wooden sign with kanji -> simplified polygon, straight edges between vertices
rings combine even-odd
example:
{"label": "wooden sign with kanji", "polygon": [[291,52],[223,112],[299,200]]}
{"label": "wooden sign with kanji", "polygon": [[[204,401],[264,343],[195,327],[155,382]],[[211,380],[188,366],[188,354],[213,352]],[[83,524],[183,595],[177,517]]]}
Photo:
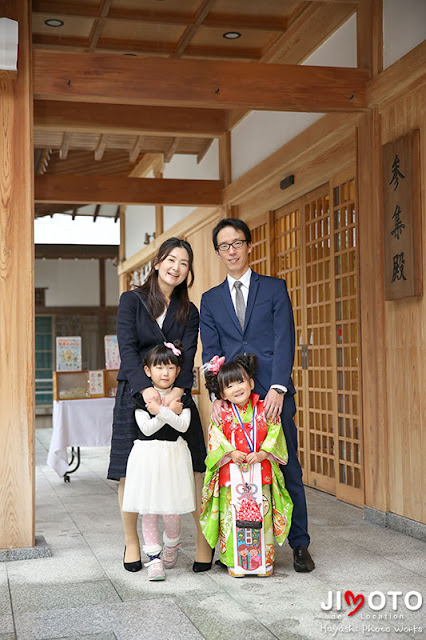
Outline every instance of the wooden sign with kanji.
{"label": "wooden sign with kanji", "polygon": [[393,300],[422,295],[423,288],[422,279],[421,214],[420,179],[420,130],[414,130],[403,136],[383,146],[383,198],[384,220],[385,300]]}

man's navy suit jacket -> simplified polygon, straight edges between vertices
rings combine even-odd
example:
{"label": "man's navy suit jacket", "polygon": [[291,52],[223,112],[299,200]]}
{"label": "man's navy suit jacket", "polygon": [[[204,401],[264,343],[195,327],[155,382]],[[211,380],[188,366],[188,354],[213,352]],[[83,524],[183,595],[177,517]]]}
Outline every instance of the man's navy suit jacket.
{"label": "man's navy suit jacket", "polygon": [[294,359],[295,339],[293,312],[285,281],[252,272],[246,310],[244,330],[241,329],[233,304],[227,280],[203,294],[200,311],[200,327],[203,352],[203,363],[207,362],[215,355],[224,356],[228,362],[241,353],[254,353],[257,357],[257,373],[255,379],[255,390],[263,399],[270,388],[271,384],[279,384],[287,387],[289,394],[294,394],[295,390],[291,377]]}

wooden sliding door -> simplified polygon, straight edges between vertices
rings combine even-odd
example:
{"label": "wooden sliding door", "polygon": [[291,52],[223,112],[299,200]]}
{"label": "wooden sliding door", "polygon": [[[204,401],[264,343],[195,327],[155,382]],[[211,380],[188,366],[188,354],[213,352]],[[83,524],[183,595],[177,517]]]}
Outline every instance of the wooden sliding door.
{"label": "wooden sliding door", "polygon": [[[272,243],[264,242],[262,252],[251,262],[254,269],[268,259],[271,274],[286,280],[293,307],[296,331],[296,347],[293,377],[297,392],[297,408],[296,421],[299,437],[299,456],[304,473],[304,483],[333,494],[342,499],[358,505],[363,504],[361,416],[359,380],[359,318],[357,284],[357,228],[354,178],[352,172],[339,175],[329,183],[276,211],[272,217],[268,214],[252,226],[253,237],[260,233]],[[261,272],[268,273],[264,266]]]}

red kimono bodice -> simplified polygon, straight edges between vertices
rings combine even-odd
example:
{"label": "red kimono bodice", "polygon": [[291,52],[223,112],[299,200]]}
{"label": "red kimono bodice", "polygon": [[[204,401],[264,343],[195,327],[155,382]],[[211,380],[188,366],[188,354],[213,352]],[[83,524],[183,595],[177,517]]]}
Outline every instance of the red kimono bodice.
{"label": "red kimono bodice", "polygon": [[[254,408],[256,408],[255,424],[256,434],[256,442],[255,451],[258,452],[267,434],[267,425],[264,412],[263,401],[260,402],[258,394],[251,394],[250,401],[243,407],[238,407],[239,414],[245,431],[251,441],[253,428],[252,419]],[[249,454],[251,450],[244,434],[242,426],[237,417],[231,409],[222,408],[222,425],[223,433],[227,440],[238,450]],[[230,462],[229,462],[219,468],[219,486],[230,486],[230,471],[229,466]],[[262,480],[262,484],[272,484],[271,464],[268,460],[264,460],[261,464]]]}

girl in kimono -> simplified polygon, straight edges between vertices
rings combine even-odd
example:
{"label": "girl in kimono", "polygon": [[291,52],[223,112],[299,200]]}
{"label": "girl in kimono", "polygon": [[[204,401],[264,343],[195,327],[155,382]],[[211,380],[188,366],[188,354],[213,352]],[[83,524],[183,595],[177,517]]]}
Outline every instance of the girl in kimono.
{"label": "girl in kimono", "polygon": [[[278,464],[287,464],[287,448],[279,416],[266,420],[263,403],[253,391],[257,357],[251,354],[237,356],[234,361],[224,364],[224,358],[214,357],[207,366],[205,376],[207,389],[217,397],[227,401],[227,407],[222,407],[222,419],[220,423],[210,422],[208,440],[207,470],[203,487],[200,522],[203,533],[212,548],[220,541],[220,559],[228,568],[228,573],[234,577],[234,543],[229,466],[231,462],[240,465],[261,464],[263,502],[264,512],[262,525],[264,533],[266,568],[266,576],[273,573],[275,555],[274,548],[274,537],[281,546],[290,529],[293,504],[284,484],[284,478]],[[248,565],[256,561],[248,555],[246,560]]]}

